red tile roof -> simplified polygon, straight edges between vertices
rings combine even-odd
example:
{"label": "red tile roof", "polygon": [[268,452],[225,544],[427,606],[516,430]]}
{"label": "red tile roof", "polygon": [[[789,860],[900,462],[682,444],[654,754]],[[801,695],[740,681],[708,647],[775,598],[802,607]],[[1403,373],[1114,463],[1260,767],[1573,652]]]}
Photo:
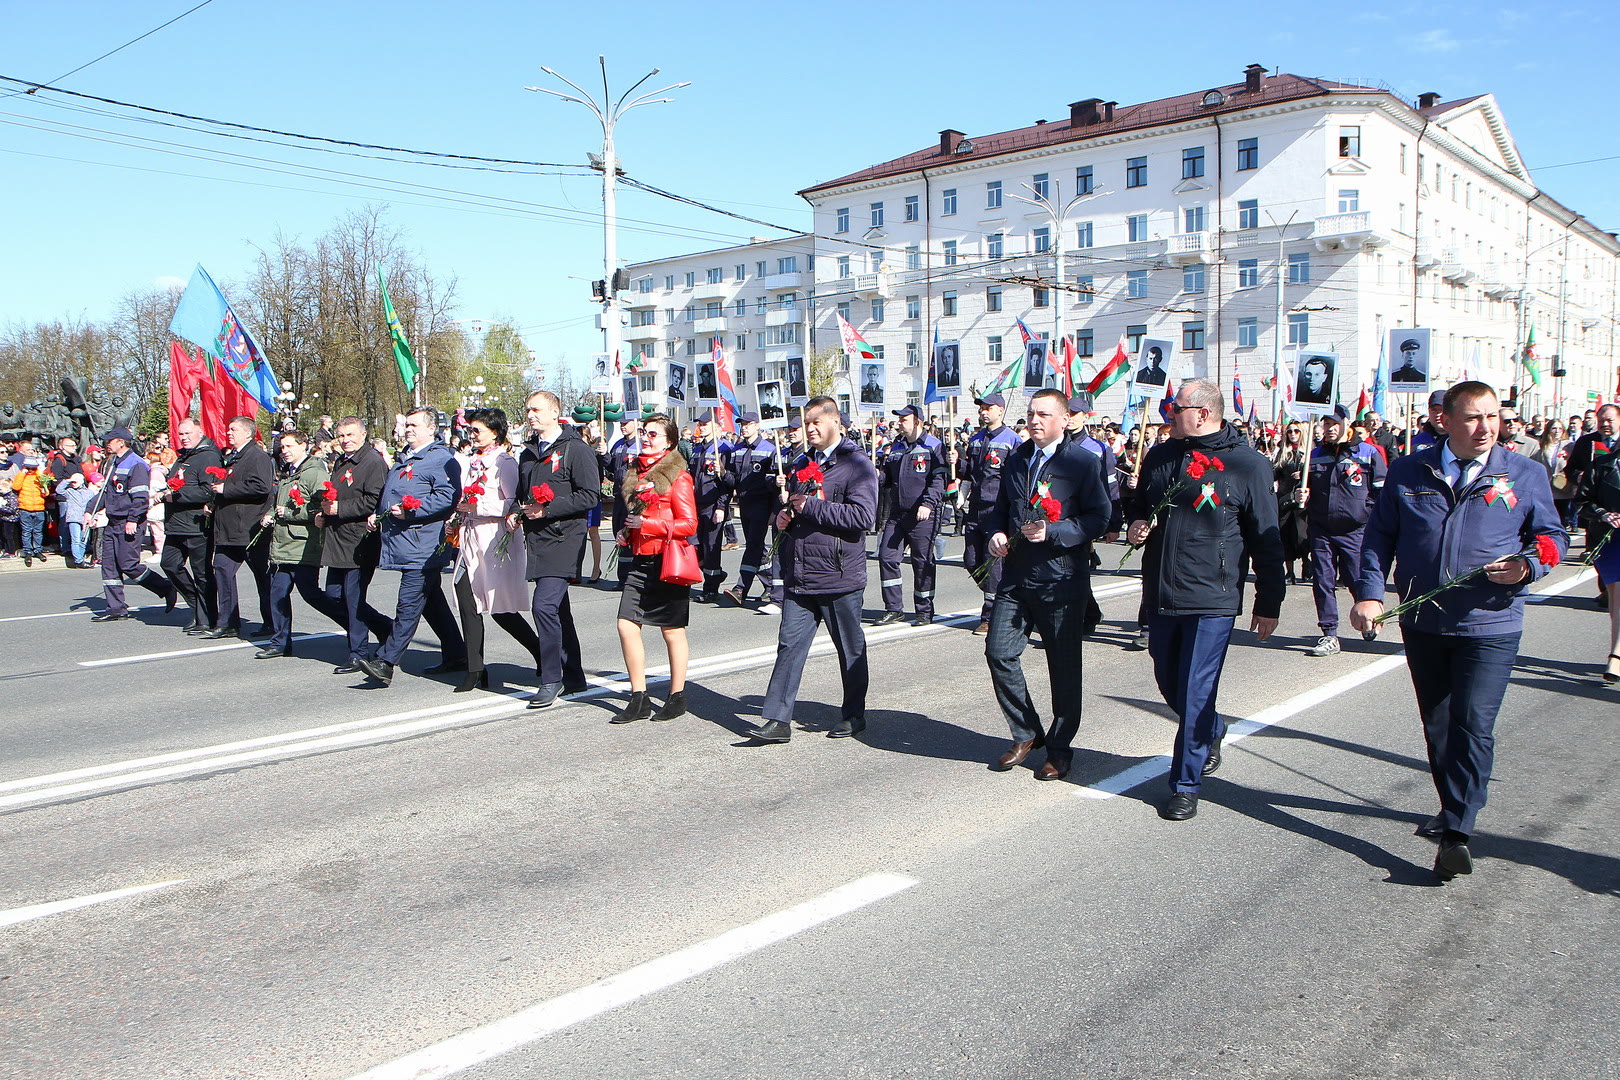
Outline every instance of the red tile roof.
{"label": "red tile roof", "polygon": [[[1112,120],[1075,128],[1067,121],[1051,122],[994,134],[969,137],[974,149],[968,154],[943,154],[937,145],[801,190],[800,196],[839,186],[902,174],[951,161],[979,161],[1007,153],[1173,123],[1210,114],[1224,115],[1251,108],[1341,91],[1388,93],[1386,89],[1310,79],[1288,73],[1263,78],[1258,92],[1245,92],[1243,83],[1205,89],[1168,98],[1116,108]],[[1201,102],[1210,89],[1217,89],[1227,98],[1224,105],[1207,107]]]}

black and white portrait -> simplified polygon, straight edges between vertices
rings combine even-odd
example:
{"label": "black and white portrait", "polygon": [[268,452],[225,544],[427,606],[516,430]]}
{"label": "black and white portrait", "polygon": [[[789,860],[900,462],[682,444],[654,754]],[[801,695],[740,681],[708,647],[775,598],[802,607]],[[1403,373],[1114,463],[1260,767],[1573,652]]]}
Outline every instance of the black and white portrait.
{"label": "black and white portrait", "polygon": [[1025,389],[1039,389],[1044,387],[1049,373],[1048,360],[1048,342],[1044,339],[1033,339],[1025,344],[1025,364],[1023,384]]}
{"label": "black and white portrait", "polygon": [[787,411],[784,399],[784,387],[781,380],[766,380],[755,383],[757,411],[762,426],[768,428],[785,427],[787,422]]}
{"label": "black and white portrait", "polygon": [[672,362],[667,365],[666,387],[666,398],[669,406],[684,406],[686,402],[687,369],[685,364]]}
{"label": "black and white portrait", "polygon": [[934,382],[936,390],[945,397],[959,395],[961,387],[960,343],[956,341],[938,342],[933,349]]}
{"label": "black and white portrait", "polygon": [[881,411],[885,400],[885,370],[882,364],[868,363],[861,365],[860,403],[864,407]]}
{"label": "black and white portrait", "polygon": [[1388,390],[1395,393],[1429,393],[1432,367],[1430,361],[1431,329],[1396,329],[1389,332],[1387,355],[1390,368]]}
{"label": "black and white portrait", "polygon": [[695,363],[695,398],[692,404],[697,408],[717,408],[720,404],[716,364],[713,360],[700,360]]}
{"label": "black and white portrait", "polygon": [[1164,339],[1144,338],[1139,355],[1139,360],[1134,382],[1139,389],[1163,390],[1166,385],[1169,375],[1169,366],[1172,348],[1171,342]]}
{"label": "black and white portrait", "polygon": [[1294,393],[1295,401],[1301,412],[1318,415],[1330,413],[1335,400],[1336,377],[1339,357],[1331,353],[1302,352],[1299,359]]}
{"label": "black and white portrait", "polygon": [[786,360],[788,402],[790,406],[801,406],[808,403],[809,396],[804,357],[794,356]]}
{"label": "black and white portrait", "polygon": [[639,392],[639,377],[635,375],[622,376],[623,400],[625,415],[630,416],[640,411],[641,407]]}

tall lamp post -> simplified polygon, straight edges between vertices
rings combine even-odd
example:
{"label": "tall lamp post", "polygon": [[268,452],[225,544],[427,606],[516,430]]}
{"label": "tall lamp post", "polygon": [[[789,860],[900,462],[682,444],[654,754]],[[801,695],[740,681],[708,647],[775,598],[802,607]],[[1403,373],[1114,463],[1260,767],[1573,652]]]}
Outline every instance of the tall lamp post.
{"label": "tall lamp post", "polygon": [[601,168],[603,183],[602,191],[604,226],[604,275],[602,287],[604,350],[610,365],[614,363],[620,348],[620,335],[617,272],[615,188],[618,172],[614,135],[617,122],[630,110],[643,105],[671,102],[672,98],[658,96],[691,84],[680,82],[634,97],[639,87],[659,73],[657,67],[636,82],[615,101],[611,98],[604,56],[598,55],[604,97],[599,102],[577,84],[546,66],[541,71],[571,87],[573,94],[536,86],[525,86],[527,90],[546,94],[581,105],[590,110],[602,127],[603,141],[600,162],[593,159],[592,166]]}
{"label": "tall lamp post", "polygon": [[[1060,207],[1051,194],[1043,194],[1030,184],[1024,184],[1030,195],[1026,196],[1016,193],[1009,193],[1012,197],[1044,211],[1052,223],[1052,249],[1055,255],[1055,284],[1053,300],[1053,337],[1048,349],[1060,349],[1063,336],[1063,303],[1061,297],[1064,291],[1065,277],[1065,254],[1064,237],[1069,215],[1075,208],[1093,199],[1113,193],[1109,190],[1091,192],[1074,196]],[[1048,181],[1048,192],[1056,192],[1058,181]],[[1069,371],[1071,388],[1075,380],[1075,372]]]}

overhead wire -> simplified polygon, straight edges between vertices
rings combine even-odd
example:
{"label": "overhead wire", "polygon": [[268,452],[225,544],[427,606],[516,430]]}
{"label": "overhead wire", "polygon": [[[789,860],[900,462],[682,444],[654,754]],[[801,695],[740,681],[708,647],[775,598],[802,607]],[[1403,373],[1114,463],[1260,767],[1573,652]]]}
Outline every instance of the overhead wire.
{"label": "overhead wire", "polygon": [[46,83],[27,89],[15,91],[6,97],[37,93],[37,89],[56,89],[53,84],[70,77],[177,22],[198,10],[211,4],[214,0],[203,0],[186,11],[102,54],[60,75]]}

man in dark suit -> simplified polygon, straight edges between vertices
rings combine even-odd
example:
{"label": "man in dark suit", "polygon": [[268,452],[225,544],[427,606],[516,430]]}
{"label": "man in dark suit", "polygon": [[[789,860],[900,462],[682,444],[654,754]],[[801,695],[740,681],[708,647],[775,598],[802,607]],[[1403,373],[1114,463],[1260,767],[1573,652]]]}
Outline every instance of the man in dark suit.
{"label": "man in dark suit", "polygon": [[1163,366],[1163,353],[1161,348],[1157,346],[1149,346],[1146,351],[1145,362],[1139,370],[1136,377],[1136,382],[1140,385],[1162,386],[1166,385],[1167,373]]}
{"label": "man in dark suit", "polygon": [[211,639],[238,637],[241,630],[237,577],[240,567],[246,562],[260,587],[264,635],[268,636],[268,543],[265,537],[263,563],[250,552],[250,542],[263,515],[271,509],[276,488],[274,463],[258,439],[253,419],[241,416],[232,419],[227,426],[227,439],[230,448],[223,461],[227,476],[210,484],[215,495],[213,510],[214,555],[212,567],[216,592],[214,627],[199,636]]}
{"label": "man in dark suit", "polygon": [[337,453],[329,473],[335,500],[322,497],[316,524],[324,530],[320,561],[326,569],[325,592],[342,602],[345,614],[349,659],[335,666],[335,675],[358,672],[357,659],[368,655],[368,634],[375,634],[379,643],[385,643],[392,631],[392,621],[368,603],[367,592],[380,560],[380,535],[377,528],[378,505],[390,468],[378,450],[369,442],[366,422],[352,416],[340,419],[334,431]]}
{"label": "man in dark suit", "polygon": [[[1080,725],[1082,692],[1080,651],[1091,595],[1089,578],[1091,542],[1107,529],[1111,508],[1100,460],[1067,435],[1068,399],[1056,389],[1042,389],[1031,398],[1026,418],[1031,438],[1016,449],[1004,467],[994,508],[988,519],[990,554],[1002,559],[1002,573],[993,604],[985,651],[996,696],[1008,723],[1014,744],[994,764],[1003,771],[1022,763],[1031,750],[1045,746],[1047,759],[1036,775],[1041,780],[1062,780],[1072,765],[1072,740]],[[1033,629],[1040,634],[1047,656],[1054,716],[1049,731],[1043,729],[1025,680],[1020,659]]]}

